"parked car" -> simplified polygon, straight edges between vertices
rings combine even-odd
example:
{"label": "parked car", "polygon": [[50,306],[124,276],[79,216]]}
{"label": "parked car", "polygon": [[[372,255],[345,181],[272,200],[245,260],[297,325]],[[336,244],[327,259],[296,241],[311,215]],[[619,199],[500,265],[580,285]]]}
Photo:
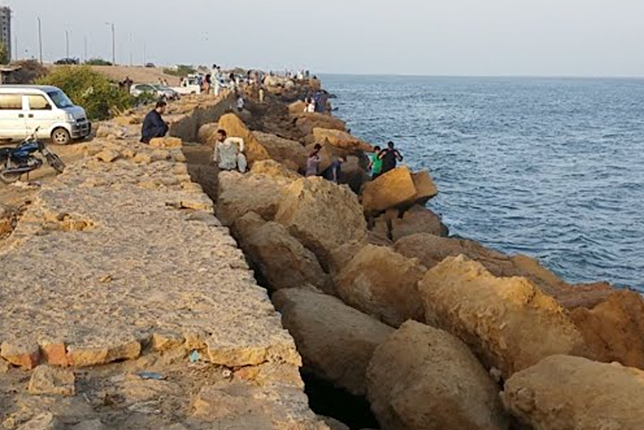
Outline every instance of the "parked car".
{"label": "parked car", "polygon": [[166,86],[159,84],[134,84],[130,89],[130,94],[136,97],[144,94],[148,94],[156,98],[163,99],[172,100],[176,100],[179,98],[179,94],[172,89]]}
{"label": "parked car", "polygon": [[63,145],[75,140],[85,139],[91,132],[91,124],[83,108],[75,105],[63,91],[56,87],[50,86],[16,85],[2,85],[0,89],[0,140],[24,140],[38,127],[37,139],[50,139],[54,143]]}
{"label": "parked car", "polygon": [[145,66],[147,68],[154,68],[156,67],[154,63],[146,63]]}
{"label": "parked car", "polygon": [[54,64],[57,65],[76,65],[80,64],[80,63],[79,59],[69,58],[58,59]]}
{"label": "parked car", "polygon": [[196,94],[201,94],[201,79],[204,78],[200,75],[190,75],[182,79],[180,86],[171,88],[181,95]]}

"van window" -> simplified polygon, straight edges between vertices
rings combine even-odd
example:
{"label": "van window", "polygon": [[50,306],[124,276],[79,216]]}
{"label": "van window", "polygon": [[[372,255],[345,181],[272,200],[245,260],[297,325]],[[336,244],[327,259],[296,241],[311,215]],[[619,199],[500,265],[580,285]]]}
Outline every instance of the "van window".
{"label": "van window", "polygon": [[0,94],[0,110],[22,110],[22,95],[16,94]]}
{"label": "van window", "polygon": [[68,98],[66,94],[61,91],[52,91],[47,93],[57,107],[62,109],[74,106],[73,102]]}
{"label": "van window", "polygon": [[46,98],[40,95],[29,95],[28,97],[30,110],[51,110],[51,107],[49,103]]}

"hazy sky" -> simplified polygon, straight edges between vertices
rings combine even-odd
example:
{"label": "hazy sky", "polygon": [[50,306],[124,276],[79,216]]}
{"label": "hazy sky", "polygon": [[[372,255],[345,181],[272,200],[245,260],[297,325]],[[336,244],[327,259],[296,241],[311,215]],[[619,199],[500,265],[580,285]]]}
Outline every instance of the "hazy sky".
{"label": "hazy sky", "polygon": [[159,64],[187,63],[236,65],[277,69],[307,67],[317,72],[466,75],[644,76],[644,0],[257,0],[194,0],[190,1],[144,0],[0,0],[14,9],[14,25],[21,57],[37,56],[37,16],[42,17],[45,60],[52,60],[65,56],[65,30],[70,30],[71,56],[83,58],[86,37],[90,57],[111,58],[111,36],[106,22],[115,22],[117,38],[117,62],[129,64],[131,55],[135,63],[143,63],[144,41],[147,48],[147,61]]}

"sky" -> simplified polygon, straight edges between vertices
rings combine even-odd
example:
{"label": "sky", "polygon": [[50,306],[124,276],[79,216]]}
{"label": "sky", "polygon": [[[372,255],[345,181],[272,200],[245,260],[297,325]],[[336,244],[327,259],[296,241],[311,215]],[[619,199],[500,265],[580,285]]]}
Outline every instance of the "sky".
{"label": "sky", "polygon": [[37,16],[42,20],[44,59],[50,61],[66,56],[66,30],[69,34],[71,55],[83,59],[87,40],[88,56],[112,59],[110,22],[116,24],[117,62],[121,64],[152,62],[158,65],[181,64],[216,64],[275,70],[306,68],[318,73],[392,74],[479,76],[644,76],[644,0],[242,0],[223,1],[212,0],[170,1],[166,0],[0,0],[14,10],[14,27],[20,57],[38,57]]}

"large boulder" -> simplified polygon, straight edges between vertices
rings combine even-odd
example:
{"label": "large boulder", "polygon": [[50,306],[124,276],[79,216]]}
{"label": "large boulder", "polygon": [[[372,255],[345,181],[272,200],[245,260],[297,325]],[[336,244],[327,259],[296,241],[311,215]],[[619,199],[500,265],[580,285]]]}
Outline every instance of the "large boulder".
{"label": "large boulder", "polygon": [[255,212],[267,220],[272,220],[277,212],[284,193],[293,181],[286,178],[277,176],[269,176],[262,174],[248,174],[244,175],[237,172],[220,172],[218,187],[219,187],[216,214],[220,221],[227,226],[231,225],[239,218],[249,212]]}
{"label": "large boulder", "polygon": [[313,287],[328,292],[332,292],[330,278],[322,269],[315,255],[289,234],[285,227],[275,222],[267,222],[260,225],[256,222],[258,215],[250,212],[236,222],[234,230],[238,240],[248,259],[268,288],[272,291],[291,288],[298,288]]}
{"label": "large boulder", "polygon": [[300,100],[298,100],[288,105],[288,110],[290,114],[295,115],[299,114],[304,113],[307,106],[307,105],[304,101]]}
{"label": "large boulder", "polygon": [[581,354],[586,352],[582,336],[561,306],[551,297],[544,294],[526,278],[500,278],[493,275],[482,265],[463,256],[447,258],[428,272],[419,284],[420,294],[424,303],[427,322],[445,329],[458,337],[471,347],[487,367],[495,367],[506,378],[516,372],[529,367],[548,356],[558,354]]}
{"label": "large boulder", "polygon": [[254,174],[268,176],[275,178],[281,178],[289,180],[296,180],[301,178],[302,176],[286,167],[278,162],[273,160],[263,160],[255,163],[251,169],[251,174]]}
{"label": "large boulder", "polygon": [[237,115],[231,113],[223,115],[219,120],[218,127],[226,131],[226,132],[229,137],[239,137],[244,139],[245,147],[245,151],[244,152],[250,166],[257,161],[265,160],[271,158],[269,154],[254,135]]}
{"label": "large boulder", "polygon": [[644,372],[637,369],[625,367],[618,364],[604,364],[577,357],[559,355],[546,358],[534,366],[515,374],[506,382],[501,397],[506,408],[522,422],[536,429],[579,430],[584,429],[627,430],[644,428]]}
{"label": "large boulder", "polygon": [[297,171],[305,171],[308,154],[306,148],[299,142],[287,139],[271,134],[259,132],[253,132],[261,144],[268,152],[271,158]]}
{"label": "large boulder", "polygon": [[644,369],[644,301],[639,293],[625,290],[615,292],[609,296],[602,302],[591,309],[579,307],[571,311],[571,317],[584,337],[593,354],[593,358],[599,361],[610,362],[617,361],[626,366]]}
{"label": "large boulder", "polygon": [[296,126],[305,134],[312,134],[314,129],[317,128],[332,129],[346,131],[346,126],[345,122],[332,116],[319,113],[302,113],[294,115]]}
{"label": "large boulder", "polygon": [[580,306],[594,306],[613,291],[605,284],[598,284],[574,286],[566,283],[556,275],[539,264],[538,260],[522,255],[509,256],[485,247],[474,241],[455,238],[448,238],[426,233],[420,233],[407,236],[398,237],[395,246],[396,251],[410,258],[418,258],[425,267],[431,269],[448,257],[464,255],[483,264],[487,270],[497,277],[509,277],[518,276],[525,277],[547,294],[553,297],[565,308],[572,308]]}
{"label": "large boulder", "polygon": [[328,270],[328,261],[334,249],[347,242],[364,240],[367,232],[366,223],[359,203],[356,196],[347,188],[343,186],[338,186],[326,180],[317,177],[301,179],[292,183],[280,198],[281,202],[275,220],[287,228],[289,232],[316,255],[324,268]]}
{"label": "large boulder", "polygon": [[427,172],[412,173],[408,168],[403,166],[390,171],[370,182],[365,185],[362,191],[362,204],[366,213],[379,213],[391,208],[398,208],[405,209],[410,207],[417,203],[425,204],[429,199],[437,194],[436,188],[431,181]]}
{"label": "large boulder", "polygon": [[348,185],[354,193],[358,194],[362,187],[370,178],[366,171],[362,166],[359,157],[355,156],[348,156],[346,162],[342,165],[341,172],[340,183]]}
{"label": "large boulder", "polygon": [[449,232],[448,228],[441,222],[441,218],[433,212],[423,206],[417,205],[404,212],[401,217],[398,217],[391,220],[391,239],[395,242],[404,237],[420,233],[426,233],[443,237],[448,236]]}
{"label": "large boulder", "polygon": [[394,430],[429,430],[460,429],[499,430],[508,428],[508,421],[498,397],[498,387],[465,344],[449,333],[410,320],[403,325],[375,350],[367,371],[368,396],[372,408],[382,428]]}
{"label": "large boulder", "polygon": [[202,144],[214,145],[216,141],[217,132],[219,129],[218,123],[207,123],[199,128],[197,141]]}
{"label": "large boulder", "polygon": [[434,183],[428,171],[424,170],[419,172],[412,173],[412,177],[416,190],[416,194],[413,198],[414,202],[424,206],[427,202],[438,194],[438,189]]}
{"label": "large boulder", "polygon": [[366,152],[373,152],[373,146],[342,130],[321,128],[313,128],[313,136],[315,143],[323,144],[327,143],[352,153],[356,153],[361,151]]}
{"label": "large boulder", "polygon": [[366,394],[366,383],[365,374],[374,349],[393,332],[392,328],[346,305],[335,297],[305,290],[281,290],[273,296],[273,302],[282,315],[283,324],[295,339],[298,350],[302,356],[306,370],[312,372],[317,376],[355,395],[362,396]]}
{"label": "large boulder", "polygon": [[368,245],[356,252],[353,257],[334,278],[337,293],[346,303],[395,327],[399,326],[409,319],[423,319],[422,305],[418,292],[418,283],[427,269],[418,264],[417,260],[408,259],[387,247]]}

